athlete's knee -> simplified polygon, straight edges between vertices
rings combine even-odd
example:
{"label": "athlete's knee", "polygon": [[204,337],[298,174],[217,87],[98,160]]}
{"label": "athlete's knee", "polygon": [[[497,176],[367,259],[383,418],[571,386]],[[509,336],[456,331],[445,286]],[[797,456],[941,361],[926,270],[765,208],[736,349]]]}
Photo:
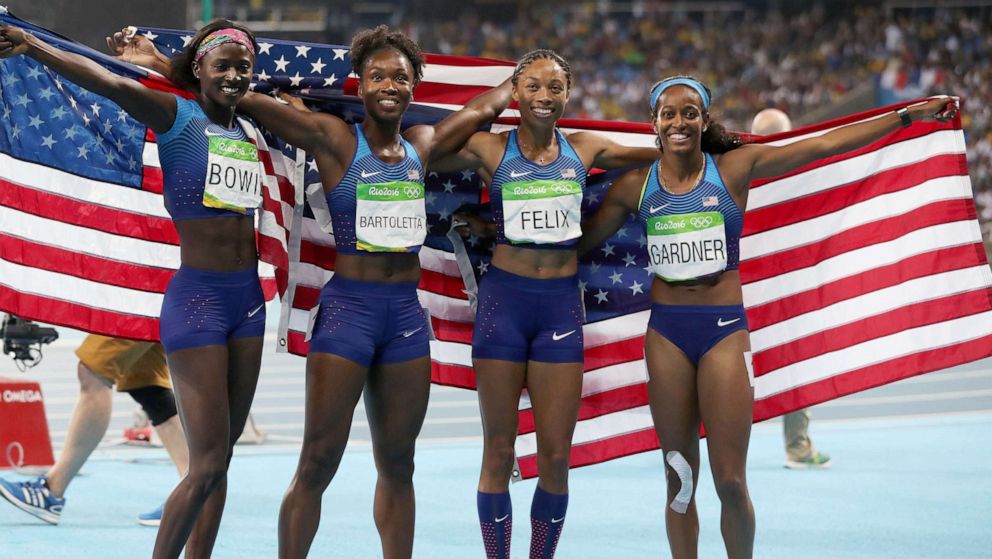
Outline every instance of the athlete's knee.
{"label": "athlete's knee", "polygon": [[549,448],[538,448],[538,467],[543,477],[548,477],[556,479],[562,479],[567,478],[570,460],[570,445],[556,445]]}
{"label": "athlete's knee", "polygon": [[173,391],[170,389],[157,386],[149,386],[126,391],[138,403],[140,404],[149,418],[153,426],[158,426],[177,415],[177,409]]}
{"label": "athlete's knee", "polygon": [[92,394],[97,394],[109,392],[112,386],[110,382],[98,375],[81,362],[78,362],[77,375],[79,382],[81,392]]}
{"label": "athlete's knee", "polygon": [[735,505],[745,503],[748,499],[748,491],[745,477],[741,474],[719,474],[715,477],[714,482],[716,491],[721,501],[725,505]]}
{"label": "athlete's knee", "polygon": [[205,464],[191,464],[189,471],[186,477],[183,481],[191,485],[194,491],[204,494],[208,494],[214,490],[219,484],[225,480],[227,473],[226,463],[215,461]]}
{"label": "athlete's knee", "polygon": [[414,458],[414,451],[412,447],[402,451],[381,453],[376,465],[379,476],[389,481],[403,483],[408,483],[412,482],[415,467]]}
{"label": "athlete's knee", "polygon": [[312,488],[325,487],[335,475],[343,453],[343,449],[334,449],[321,452],[310,451],[302,453],[296,475],[296,483]]}
{"label": "athlete's knee", "polygon": [[500,437],[487,439],[484,450],[483,463],[484,469],[493,472],[508,473],[512,470],[515,459],[514,445],[512,439],[507,439]]}
{"label": "athlete's knee", "polygon": [[674,511],[681,514],[686,513],[692,501],[694,493],[694,473],[691,465],[679,451],[673,450],[665,453],[665,460],[668,465],[667,476],[667,484],[669,501],[669,507]]}

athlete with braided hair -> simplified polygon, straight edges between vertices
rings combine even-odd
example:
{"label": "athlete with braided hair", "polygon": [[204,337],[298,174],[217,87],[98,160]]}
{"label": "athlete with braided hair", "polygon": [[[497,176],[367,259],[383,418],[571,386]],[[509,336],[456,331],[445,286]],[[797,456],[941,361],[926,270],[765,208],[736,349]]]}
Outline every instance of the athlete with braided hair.
{"label": "athlete with braided hair", "polygon": [[[473,338],[473,360],[484,430],[484,452],[477,497],[479,517],[487,558],[509,558],[512,523],[512,510],[508,488],[514,462],[514,446],[518,425],[518,405],[522,391],[526,386],[534,411],[538,445],[538,480],[531,508],[531,557],[552,558],[564,523],[568,499],[568,476],[571,441],[578,415],[583,375],[583,313],[577,273],[576,243],[581,234],[580,211],[587,172],[594,167],[609,169],[647,163],[658,156],[654,148],[627,148],[597,134],[582,131],[565,136],[558,128],[573,82],[568,63],[555,52],[543,49],[530,52],[520,59],[513,73],[513,98],[520,104],[520,128],[502,133],[477,132],[457,155],[439,163],[440,169],[476,168],[489,185],[496,228],[496,247],[490,268],[482,280]],[[474,231],[481,233],[487,226],[474,217],[458,215],[471,223]]]}
{"label": "athlete with braided hair", "polygon": [[949,120],[957,111],[956,101],[944,98],[783,146],[746,145],[712,120],[709,111],[712,94],[706,86],[691,76],[676,76],[659,82],[650,90],[649,105],[662,156],[650,167],[627,172],[611,186],[599,210],[584,226],[585,232],[578,249],[581,254],[605,241],[634,212],[646,226],[649,262],[655,276],[651,289],[652,309],[645,341],[645,353],[650,379],[648,390],[654,425],[665,454],[669,505],[666,510],[666,525],[671,552],[676,559],[696,557],[699,532],[694,493],[698,478],[700,427],[705,425],[711,470],[722,508],[721,529],[729,558],[751,558],[756,526],[746,482],[746,458],[753,413],[753,390],[746,363],[749,341],[738,267],[740,237],[749,185],[754,180],[783,174],[817,160],[858,149],[916,120]]}

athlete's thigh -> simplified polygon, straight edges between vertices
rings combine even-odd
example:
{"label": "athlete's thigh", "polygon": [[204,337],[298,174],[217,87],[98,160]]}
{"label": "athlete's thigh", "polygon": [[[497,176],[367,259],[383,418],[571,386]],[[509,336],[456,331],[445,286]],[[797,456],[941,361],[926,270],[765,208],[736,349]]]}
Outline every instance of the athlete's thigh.
{"label": "athlete's thigh", "polygon": [[430,391],[431,362],[429,355],[401,362],[373,365],[369,373],[364,392],[364,401],[372,438],[374,451],[378,461],[392,454],[403,455],[413,449],[416,438],[419,434],[426,414]]}
{"label": "athlete's thigh", "polygon": [[319,454],[331,451],[347,442],[355,407],[361,395],[367,374],[367,367],[335,354],[316,352],[310,352],[307,358],[306,369],[306,394],[304,440],[304,452],[312,451]]}
{"label": "athlete's thigh", "polygon": [[743,472],[752,424],[754,394],[744,360],[744,352],[749,349],[748,331],[739,330],[722,340],[704,355],[701,361],[698,375],[700,410],[705,428],[712,467],[716,472],[718,468],[727,468]]}
{"label": "athlete's thigh", "polygon": [[263,343],[263,337],[243,337],[230,339],[228,343],[229,356],[228,369],[229,386],[228,390],[231,409],[231,423],[232,435],[235,439],[240,435],[248,416],[257,386],[262,357]]}
{"label": "athlete's thigh", "polygon": [[473,363],[484,433],[487,438],[499,437],[512,439],[516,437],[518,422],[518,409],[521,393],[525,383],[527,363],[492,359],[473,359]]}
{"label": "athlete's thigh", "polygon": [[669,340],[650,327],[645,338],[645,356],[649,375],[648,390],[650,408],[656,431],[659,437],[662,449],[666,451],[676,450],[685,455],[694,468],[698,463],[698,447],[700,420],[698,404],[696,368],[679,348]]}
{"label": "athlete's thigh", "polygon": [[528,363],[526,383],[534,414],[536,434],[539,447],[547,443],[557,446],[570,444],[577,419],[581,398],[583,375],[583,363],[553,363],[532,361]]}
{"label": "athlete's thigh", "polygon": [[191,454],[195,455],[211,450],[226,451],[230,436],[229,421],[230,417],[228,375],[228,347],[221,345],[209,345],[173,351],[167,355],[177,405]]}

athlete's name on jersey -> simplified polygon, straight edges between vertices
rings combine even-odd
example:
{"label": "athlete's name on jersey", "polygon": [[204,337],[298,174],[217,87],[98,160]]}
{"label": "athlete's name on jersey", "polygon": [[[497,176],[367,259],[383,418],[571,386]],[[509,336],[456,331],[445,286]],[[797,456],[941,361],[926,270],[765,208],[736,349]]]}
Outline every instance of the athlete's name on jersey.
{"label": "athlete's name on jersey", "polygon": [[3,401],[6,403],[14,402],[23,403],[33,403],[42,401],[42,397],[40,391],[34,390],[4,390],[3,395]]}
{"label": "athlete's name on jersey", "polygon": [[565,228],[569,227],[568,215],[566,210],[535,210],[529,211],[525,210],[520,212],[521,229],[552,229]]}
{"label": "athlete's name on jersey", "polygon": [[260,192],[260,177],[258,172],[250,169],[240,169],[230,166],[223,166],[215,162],[211,162],[207,178],[207,182],[209,186],[221,185],[229,189],[236,189],[242,192],[257,194]]}
{"label": "athlete's name on jersey", "polygon": [[363,228],[392,229],[411,229],[418,230],[424,228],[423,218],[412,216],[369,216],[363,215],[359,217],[359,226]]}
{"label": "athlete's name on jersey", "polygon": [[571,184],[567,183],[560,183],[547,186],[516,186],[512,188],[512,194],[517,196],[524,195],[530,195],[534,194],[543,195],[550,193],[561,194],[575,194],[577,193]]}
{"label": "athlete's name on jersey", "polygon": [[721,239],[707,239],[689,242],[684,241],[658,244],[651,244],[649,252],[652,265],[671,264],[678,264],[708,261],[726,261],[725,241]]}

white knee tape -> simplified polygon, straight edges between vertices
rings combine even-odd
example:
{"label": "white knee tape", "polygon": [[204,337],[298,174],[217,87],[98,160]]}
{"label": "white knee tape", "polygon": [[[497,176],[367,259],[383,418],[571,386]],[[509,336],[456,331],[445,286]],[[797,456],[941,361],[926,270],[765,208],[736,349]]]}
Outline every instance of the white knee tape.
{"label": "white knee tape", "polygon": [[681,484],[681,488],[669,506],[674,511],[680,514],[685,514],[692,498],[693,490],[693,480],[691,468],[689,464],[680,452],[676,451],[669,451],[666,455],[666,461],[679,477]]}

